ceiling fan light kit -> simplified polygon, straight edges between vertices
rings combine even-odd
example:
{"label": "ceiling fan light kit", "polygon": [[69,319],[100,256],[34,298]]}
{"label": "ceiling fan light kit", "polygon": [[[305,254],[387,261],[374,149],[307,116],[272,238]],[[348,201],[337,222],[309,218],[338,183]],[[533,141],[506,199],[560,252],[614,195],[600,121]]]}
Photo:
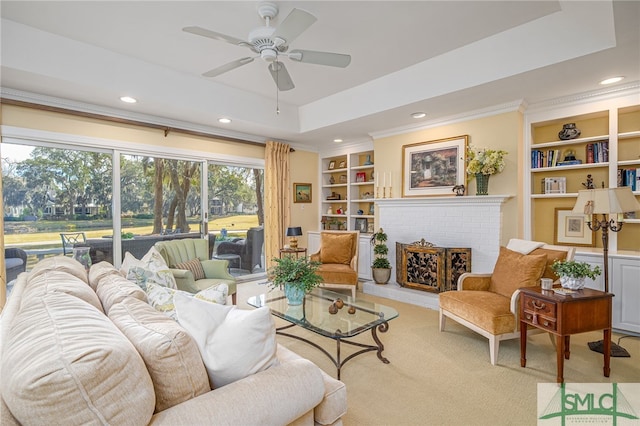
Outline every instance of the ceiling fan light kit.
{"label": "ceiling fan light kit", "polygon": [[204,73],[204,77],[215,77],[252,62],[256,57],[262,58],[268,65],[268,69],[279,91],[292,90],[295,86],[284,64],[279,60],[280,56],[285,56],[294,61],[305,63],[343,68],[349,66],[351,59],[350,55],[327,52],[304,50],[294,50],[287,54],[291,42],[310,27],[318,19],[308,12],[294,8],[277,27],[271,27],[270,23],[278,14],[278,5],[272,2],[261,2],[258,7],[258,15],[265,21],[265,25],[253,29],[249,34],[247,41],[196,26],[185,27],[182,31],[243,47],[247,47],[258,56],[241,58],[220,66]]}

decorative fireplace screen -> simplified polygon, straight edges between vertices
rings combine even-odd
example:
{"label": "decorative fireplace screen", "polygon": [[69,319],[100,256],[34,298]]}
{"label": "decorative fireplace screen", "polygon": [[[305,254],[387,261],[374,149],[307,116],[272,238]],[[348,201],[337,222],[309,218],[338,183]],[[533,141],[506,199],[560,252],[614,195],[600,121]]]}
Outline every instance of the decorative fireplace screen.
{"label": "decorative fireplace screen", "polygon": [[452,248],[436,247],[423,240],[412,244],[396,243],[396,281],[402,286],[430,292],[441,292],[457,289],[457,283],[459,276],[463,273],[471,271],[471,248]]}

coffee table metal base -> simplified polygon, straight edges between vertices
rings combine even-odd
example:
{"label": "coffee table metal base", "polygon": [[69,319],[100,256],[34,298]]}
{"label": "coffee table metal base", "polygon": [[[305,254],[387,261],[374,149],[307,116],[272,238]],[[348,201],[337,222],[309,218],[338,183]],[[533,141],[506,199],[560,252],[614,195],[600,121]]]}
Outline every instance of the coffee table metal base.
{"label": "coffee table metal base", "polygon": [[[290,324],[276,329],[277,334],[300,340],[316,348],[326,355],[334,364],[337,370],[337,379],[340,380],[341,376],[341,369],[348,361],[361,354],[373,351],[377,351],[377,356],[385,365],[391,362],[382,355],[384,346],[377,335],[377,329],[382,333],[387,332],[389,328],[388,322],[384,322],[371,329],[372,338],[377,345],[369,345],[342,339],[342,338],[335,338],[336,342],[336,358],[325,349],[316,343],[303,337],[281,331],[297,326],[294,324]],[[341,342],[364,349],[358,351],[348,356],[344,359],[341,359]]]}

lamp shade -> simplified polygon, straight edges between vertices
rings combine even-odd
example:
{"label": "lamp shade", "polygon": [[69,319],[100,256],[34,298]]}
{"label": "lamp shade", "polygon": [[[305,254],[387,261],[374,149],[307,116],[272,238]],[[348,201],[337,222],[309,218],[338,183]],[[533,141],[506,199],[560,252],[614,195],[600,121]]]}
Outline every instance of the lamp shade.
{"label": "lamp shade", "polygon": [[583,190],[578,192],[578,197],[571,213],[586,214],[610,214],[630,212],[640,210],[640,205],[632,192],[630,187],[620,187],[616,188],[603,188]]}
{"label": "lamp shade", "polygon": [[286,236],[291,237],[300,236],[302,235],[302,231],[301,227],[288,227],[286,232]]}

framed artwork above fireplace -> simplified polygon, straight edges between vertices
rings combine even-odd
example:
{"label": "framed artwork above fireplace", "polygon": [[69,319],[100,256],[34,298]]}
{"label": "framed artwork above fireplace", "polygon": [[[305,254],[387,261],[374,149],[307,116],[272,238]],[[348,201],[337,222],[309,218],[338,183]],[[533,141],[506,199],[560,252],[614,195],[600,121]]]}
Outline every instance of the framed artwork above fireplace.
{"label": "framed artwork above fireplace", "polygon": [[402,197],[410,197],[444,195],[453,196],[453,186],[466,184],[465,164],[468,141],[468,135],[450,138],[418,143],[403,146],[403,168]]}

